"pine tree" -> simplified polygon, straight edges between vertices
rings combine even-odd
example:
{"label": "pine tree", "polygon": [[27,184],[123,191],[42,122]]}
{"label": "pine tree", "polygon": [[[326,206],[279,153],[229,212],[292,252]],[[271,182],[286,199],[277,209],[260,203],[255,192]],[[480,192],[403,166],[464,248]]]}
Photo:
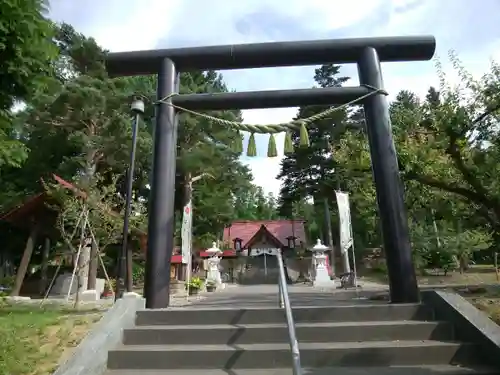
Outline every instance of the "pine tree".
{"label": "pine tree", "polygon": [[[293,132],[292,137],[294,152],[284,158],[281,164],[281,170],[279,176],[283,181],[282,188],[280,192],[280,213],[285,216],[290,216],[293,202],[298,202],[307,197],[314,197],[321,200],[324,196],[331,200],[331,193],[338,184],[339,180],[335,173],[336,164],[334,156],[330,153],[331,145],[337,142],[339,134],[345,129],[348,119],[348,113],[346,109],[340,109],[329,116],[308,126],[310,147],[299,147],[299,132]],[[314,80],[322,88],[342,86],[350,78],[338,76],[340,67],[336,65],[328,64],[315,70]],[[296,119],[306,118],[330,108],[326,106],[309,106],[299,108]]]}

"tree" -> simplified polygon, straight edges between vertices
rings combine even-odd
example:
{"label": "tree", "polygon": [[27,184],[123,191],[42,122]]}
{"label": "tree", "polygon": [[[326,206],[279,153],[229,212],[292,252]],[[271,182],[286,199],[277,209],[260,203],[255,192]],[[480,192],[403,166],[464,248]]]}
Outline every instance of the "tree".
{"label": "tree", "polygon": [[[317,121],[308,128],[310,147],[300,147],[300,139],[299,132],[293,132],[292,137],[295,152],[287,156],[283,159],[278,177],[283,180],[282,188],[280,192],[280,210],[282,215],[290,214],[293,201],[297,202],[306,197],[324,197],[326,188],[332,189],[337,186],[339,181],[335,173],[336,162],[329,152],[329,145],[334,142],[340,129],[345,127],[347,119],[347,110],[339,110],[324,119]],[[314,80],[321,87],[338,87],[347,81],[348,77],[338,77],[340,67],[332,64],[321,67],[315,70]],[[300,108],[295,119],[306,118],[326,110],[328,106],[310,106]]]}
{"label": "tree", "polygon": [[251,186],[250,188],[242,189],[235,198],[234,203],[236,212],[235,213],[235,220],[269,220],[278,218],[277,205],[276,199],[271,193],[266,196],[262,188],[255,186]]}
{"label": "tree", "polygon": [[[87,108],[92,105],[91,101],[97,97],[100,102],[103,97],[96,90],[101,89],[92,86],[98,85],[103,74],[103,52],[92,38],[88,39],[66,24],[53,26],[53,46],[58,52],[51,64],[53,68],[45,78],[43,85],[38,86],[29,99],[25,101],[25,109],[17,113],[13,119],[17,134],[18,141],[30,152],[21,169],[4,167],[0,170],[3,177],[2,182],[9,185],[2,188],[3,195],[0,200],[0,207],[5,208],[18,202],[23,196],[35,193],[41,190],[40,178],[51,178],[52,173],[56,173],[71,181],[77,168],[82,168],[82,151],[79,147],[78,140],[82,141],[81,132],[83,126],[76,117],[82,113],[73,109],[80,106],[79,100],[82,96],[83,90],[87,90],[86,94],[93,93],[94,97],[90,97],[82,101]],[[85,62],[88,58],[95,66],[102,68],[88,69]],[[61,121],[72,116],[72,123]],[[83,75],[89,71],[93,75]],[[89,117],[88,108],[85,116]]]}
{"label": "tree", "polygon": [[[125,206],[125,199],[116,189],[115,181],[108,183],[99,174],[95,176],[90,186],[84,177],[74,183],[74,189],[69,189],[58,184],[50,183],[44,186],[57,205],[53,208],[60,211],[57,222],[58,229],[61,233],[63,241],[71,245],[78,239],[80,234],[78,230],[83,227],[82,214],[85,210],[88,216],[88,224],[90,229],[98,242],[99,250],[104,252],[108,246],[118,243],[122,236],[123,218]],[[147,224],[145,207],[142,201],[132,201],[130,227],[137,231],[145,231]],[[77,234],[73,238],[73,233]]]}
{"label": "tree", "polygon": [[321,221],[319,221],[317,216],[315,212],[314,206],[311,202],[306,199],[296,202],[294,202],[293,206],[292,217],[295,218],[304,220],[305,224],[306,236],[309,241],[315,241],[315,239],[320,238],[321,230]]}
{"label": "tree", "polygon": [[[59,48],[60,54],[54,65],[59,67],[47,81],[47,85],[37,91],[24,110],[16,115],[16,119],[24,145],[31,151],[21,171],[4,169],[4,174],[11,175],[13,183],[17,183],[18,190],[27,193],[33,193],[40,189],[40,178],[50,178],[52,173],[56,173],[71,181],[77,174],[85,174],[90,185],[93,174],[99,172],[105,175],[112,169],[117,173],[124,174],[131,135],[131,120],[128,108],[130,97],[128,81],[107,79],[102,62],[104,53],[92,39],[88,39],[74,31],[71,26],[64,24],[57,27],[55,42]],[[138,142],[138,156],[145,153],[143,146],[149,147],[151,143]]]}
{"label": "tree", "polygon": [[[312,197],[317,208],[316,213],[317,217],[324,217],[323,206],[325,198],[330,207],[334,207],[334,197],[331,192],[340,186],[341,180],[337,170],[337,163],[330,151],[330,146],[347,127],[348,113],[347,109],[340,109],[328,116],[311,124],[308,128],[310,146],[306,147],[300,147],[300,135],[298,131],[292,133],[292,141],[294,148],[294,152],[285,156],[281,163],[281,169],[277,178],[282,179],[282,187],[280,191],[279,208],[280,215],[289,218],[293,215],[293,207],[296,203]],[[318,86],[323,88],[330,87],[339,87],[350,78],[338,76],[340,67],[336,65],[326,64],[315,70],[314,79]],[[306,118],[327,110],[330,106],[308,106],[299,108],[296,119]],[[316,223],[325,230],[321,231],[326,239],[326,224],[324,220],[316,219]]]}
{"label": "tree", "polygon": [[468,220],[468,225],[483,224],[484,229],[493,231],[498,242],[500,230],[500,196],[497,190],[500,182],[498,175],[500,155],[497,111],[500,107],[500,68],[493,63],[491,71],[479,80],[474,80],[461,66],[457,58],[451,53],[451,59],[462,80],[461,85],[452,89],[446,83],[444,74],[440,71],[442,84],[440,90],[430,89],[425,102],[411,111],[401,108],[396,108],[393,116],[397,127],[408,134],[398,136],[403,140],[401,149],[403,176],[408,181],[414,181],[443,195],[452,196],[455,207],[447,207],[445,203],[438,206],[438,210],[448,214],[458,207]]}
{"label": "tree", "polygon": [[12,122],[12,111],[14,104],[27,100],[52,72],[51,59],[57,54],[51,39],[53,32],[52,23],[44,16],[46,12],[46,2],[41,0],[9,0],[2,2],[2,10],[0,14],[0,49],[2,53],[0,64],[0,80],[2,84],[0,88],[0,167],[5,165],[19,167],[27,156],[27,149],[18,138],[18,130]]}
{"label": "tree", "polygon": [[[2,168],[2,175],[10,177],[0,181],[4,194],[0,199],[0,203],[4,208],[20,201],[23,196],[41,191],[40,179],[51,182],[53,172],[85,189],[86,184],[91,189],[109,189],[113,183],[117,192],[124,192],[124,176],[128,167],[131,132],[131,119],[129,106],[133,98],[139,95],[146,101],[146,112],[141,123],[137,144],[136,169],[134,175],[134,195],[136,200],[144,199],[146,205],[149,194],[147,187],[151,174],[153,121],[156,90],[156,76],[109,78],[104,69],[103,58],[106,52],[99,47],[94,40],[76,32],[69,24],[57,25],[54,41],[58,48],[59,55],[53,64],[55,68],[47,83],[30,98],[25,109],[16,115],[16,122],[20,130],[20,140],[31,152],[20,169]],[[216,121],[207,120],[201,116],[182,113],[180,117],[176,187],[176,210],[181,213],[183,201],[183,187],[188,176],[192,177],[207,172],[212,178],[199,181],[194,185],[194,238],[197,243],[217,240],[225,225],[238,217],[235,207],[235,202],[239,196],[255,188],[248,168],[240,163],[239,156],[228,146],[236,135],[236,131]],[[214,72],[190,72],[181,74],[181,93],[227,91],[221,75]],[[213,116],[237,121],[241,119],[240,111],[210,112]],[[118,212],[122,211],[122,201],[117,198],[112,208]],[[272,215],[266,209],[267,199],[261,200],[262,215]],[[177,215],[179,223],[182,215]]]}
{"label": "tree", "polygon": [[[410,219],[414,254],[423,259],[423,267],[458,259],[468,258],[473,251],[484,249],[491,244],[489,232],[493,232],[497,245],[499,237],[499,204],[498,185],[500,181],[497,172],[500,152],[498,146],[498,120],[494,112],[500,107],[500,71],[497,65],[493,65],[491,71],[480,80],[474,80],[461,68],[458,60],[451,54],[451,59],[462,80],[458,87],[448,87],[444,73],[439,71],[442,83],[440,89],[430,88],[426,98],[420,99],[410,91],[401,91],[390,107],[393,130],[399,162],[401,176],[404,182],[406,203]],[[375,211],[368,212],[375,204],[368,144],[364,130],[348,130],[341,141],[334,146],[334,153],[352,194],[351,198],[354,206],[366,207],[367,217],[375,219],[365,230],[374,234],[378,231]],[[438,223],[441,245],[437,247],[433,221]],[[353,225],[356,233],[356,224],[353,217]]]}

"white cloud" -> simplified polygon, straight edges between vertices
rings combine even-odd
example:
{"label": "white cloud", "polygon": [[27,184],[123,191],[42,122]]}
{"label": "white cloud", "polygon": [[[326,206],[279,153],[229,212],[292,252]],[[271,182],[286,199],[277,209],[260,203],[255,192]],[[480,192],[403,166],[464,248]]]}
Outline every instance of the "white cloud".
{"label": "white cloud", "polygon": [[[277,0],[272,2],[261,0],[230,2],[226,0],[213,0],[209,2],[194,0],[89,0],[80,4],[65,0],[51,0],[51,15],[55,20],[69,22],[80,32],[94,37],[103,47],[112,51],[136,50],[163,47],[277,41],[281,40],[344,37],[432,34],[437,38],[437,53],[448,72],[447,53],[450,48],[456,50],[467,68],[475,75],[479,75],[487,69],[490,57],[499,58],[500,36],[496,19],[500,6],[497,0],[483,0],[477,3],[466,0],[349,0]],[[231,88],[239,91],[302,88],[312,86],[313,68],[280,68],[224,72],[225,80]],[[409,89],[423,96],[429,86],[438,84],[434,63],[427,62],[383,64],[385,86],[392,100],[400,89]],[[269,192],[278,193],[280,184],[275,178],[281,157],[270,159],[265,157],[266,136],[258,136],[259,152],[265,156],[241,159],[252,168],[255,182]],[[245,122],[260,124],[291,121],[296,109],[270,109],[243,112]],[[347,66],[342,69],[343,74],[353,77],[352,86],[357,84],[355,67]],[[276,142],[282,146],[282,135]],[[457,80],[452,74],[450,81]]]}
{"label": "white cloud", "polygon": [[50,17],[57,22],[65,22],[74,26],[79,32],[94,37],[101,46],[114,52],[141,50],[154,49],[159,39],[170,32],[175,18],[180,7],[182,0],[94,0],[87,0],[79,5],[75,2],[66,0],[50,0]]}

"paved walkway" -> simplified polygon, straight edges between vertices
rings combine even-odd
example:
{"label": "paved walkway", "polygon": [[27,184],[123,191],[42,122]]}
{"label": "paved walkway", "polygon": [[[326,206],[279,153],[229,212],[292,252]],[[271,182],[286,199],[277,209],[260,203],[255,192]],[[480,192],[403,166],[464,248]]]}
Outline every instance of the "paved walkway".
{"label": "paved walkway", "polygon": [[[358,283],[361,287],[356,290],[352,289],[338,289],[334,286],[323,288],[319,288],[304,284],[298,284],[288,285],[288,290],[292,306],[317,306],[348,305],[368,303],[387,303],[387,298],[369,298],[375,296],[388,296],[388,286],[372,282],[362,280]],[[191,297],[187,300],[182,298],[176,298],[171,301],[171,306],[185,307],[222,308],[238,307],[242,308],[253,307],[275,307],[279,305],[278,286],[266,284],[256,285],[246,285],[228,284],[224,290],[211,293],[205,292],[199,296]],[[421,286],[421,290],[432,289],[454,289],[458,286],[450,285]]]}
{"label": "paved walkway", "polygon": [[[216,292],[207,294],[205,299],[197,301],[193,301],[193,308],[200,306],[207,307],[271,307],[278,306],[279,302],[277,285],[228,285],[226,289]],[[378,288],[351,290],[341,290],[334,288],[316,288],[308,285],[300,284],[288,285],[288,290],[292,306],[312,306],[346,305],[371,302],[368,297],[381,291],[380,285]]]}

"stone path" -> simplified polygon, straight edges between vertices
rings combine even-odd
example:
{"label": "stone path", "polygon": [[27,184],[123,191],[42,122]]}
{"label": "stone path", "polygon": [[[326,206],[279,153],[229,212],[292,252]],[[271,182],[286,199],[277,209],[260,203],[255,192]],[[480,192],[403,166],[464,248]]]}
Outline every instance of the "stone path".
{"label": "stone path", "polygon": [[[264,284],[260,285],[247,285],[227,284],[226,289],[212,293],[204,292],[196,296],[171,296],[170,307],[187,307],[192,305],[197,306],[209,307],[256,306],[261,307],[278,306],[278,289],[277,285]],[[287,286],[292,305],[299,306],[305,306],[313,304],[322,306],[331,305],[341,305],[371,302],[368,298],[388,291],[388,285],[381,284],[360,279],[358,283],[361,287],[357,291],[353,289],[346,290],[338,289],[334,286],[317,288],[304,284],[296,284]],[[113,299],[102,299],[98,301],[79,301],[78,309],[87,310],[93,309],[106,310],[113,305]],[[44,302],[42,306],[58,306],[66,308],[73,308],[75,302],[71,299],[67,302],[65,298],[55,298],[51,297]],[[42,299],[12,298],[7,296],[7,301],[12,304],[41,305]],[[422,285],[422,289],[455,289],[466,286],[453,285]],[[497,284],[489,287],[500,288]]]}
{"label": "stone path", "polygon": [[[193,308],[200,306],[208,308],[213,307],[223,308],[226,307],[269,307],[278,306],[279,302],[277,285],[229,285],[226,289],[216,292],[207,294],[205,299],[192,302]],[[368,298],[372,295],[384,290],[381,285],[374,285],[370,288],[359,288],[358,291],[352,290],[341,290],[334,287],[328,288],[316,288],[308,285],[300,284],[288,285],[288,290],[290,298],[291,304],[295,306],[303,306],[314,305],[318,306],[339,305],[346,305],[371,302]]]}

